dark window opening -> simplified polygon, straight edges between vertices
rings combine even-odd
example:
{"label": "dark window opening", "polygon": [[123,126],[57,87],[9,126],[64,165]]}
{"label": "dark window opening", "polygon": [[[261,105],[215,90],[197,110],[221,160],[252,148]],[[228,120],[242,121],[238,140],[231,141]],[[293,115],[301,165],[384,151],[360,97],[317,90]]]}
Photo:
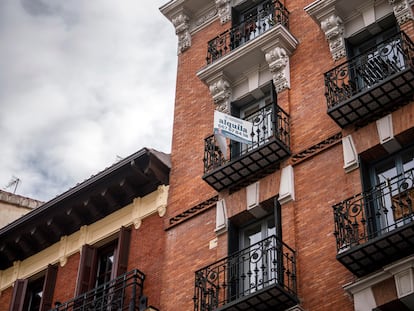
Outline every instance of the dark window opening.
{"label": "dark window opening", "polygon": [[37,279],[33,281],[28,283],[26,295],[26,303],[25,310],[30,311],[40,311],[41,302],[43,294],[43,287],[45,278],[44,276],[42,277]]}
{"label": "dark window opening", "polygon": [[278,124],[278,111],[276,94],[273,83],[269,83],[262,88],[255,91],[255,96],[249,95],[241,100],[232,103],[231,110],[231,114],[236,117],[251,122],[253,125],[252,131],[249,135],[252,144],[245,144],[234,141],[231,141],[231,159],[235,159],[252,150],[267,143],[277,134]]}
{"label": "dark window opening", "polygon": [[378,161],[368,163],[363,161],[363,185],[369,195],[367,195],[367,217],[369,234],[373,237],[400,227],[414,220],[414,148],[410,147],[400,151]]}
{"label": "dark window opening", "polygon": [[49,265],[47,269],[39,274],[34,276],[29,279],[17,279],[14,285],[13,294],[9,311],[47,311],[52,309],[52,302],[55,286],[58,268],[55,266]]}
{"label": "dark window opening", "polygon": [[96,286],[99,286],[110,281],[113,277],[113,273],[114,261],[116,250],[116,243],[112,243],[112,244],[104,247],[98,250],[98,258],[96,280]]}
{"label": "dark window opening", "polygon": [[280,240],[282,240],[281,219],[281,206],[276,197],[275,197],[261,203],[260,207],[267,215],[262,218],[258,219],[247,211],[246,211],[235,216],[229,220],[229,254],[239,251],[257,242],[274,235]]}
{"label": "dark window opening", "polygon": [[392,14],[378,21],[374,24],[369,26],[353,36],[346,39],[346,43],[348,58],[351,58],[358,55],[365,53],[379,44],[385,40],[397,34],[399,30],[395,18],[394,14]]}
{"label": "dark window opening", "polygon": [[82,246],[78,278],[77,283],[76,295],[79,295],[104,284],[127,272],[127,268],[130,239],[130,229],[122,227],[116,239],[100,247],[86,245]]}
{"label": "dark window opening", "polygon": [[258,219],[254,217],[247,211],[240,214],[230,219],[229,234],[229,274],[229,279],[236,280],[229,288],[229,297],[237,297],[249,295],[276,283],[283,284],[284,277],[283,254],[280,205],[276,197],[261,203],[259,208],[268,215]]}

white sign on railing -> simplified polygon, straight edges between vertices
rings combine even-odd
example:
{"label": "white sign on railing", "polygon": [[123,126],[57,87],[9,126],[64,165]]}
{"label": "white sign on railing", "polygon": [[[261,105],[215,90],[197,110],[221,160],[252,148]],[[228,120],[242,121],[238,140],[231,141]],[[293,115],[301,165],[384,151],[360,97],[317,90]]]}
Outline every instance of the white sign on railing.
{"label": "white sign on railing", "polygon": [[214,132],[215,136],[220,135],[239,142],[246,144],[252,144],[250,136],[253,126],[252,122],[246,121],[221,112],[216,110],[214,113]]}

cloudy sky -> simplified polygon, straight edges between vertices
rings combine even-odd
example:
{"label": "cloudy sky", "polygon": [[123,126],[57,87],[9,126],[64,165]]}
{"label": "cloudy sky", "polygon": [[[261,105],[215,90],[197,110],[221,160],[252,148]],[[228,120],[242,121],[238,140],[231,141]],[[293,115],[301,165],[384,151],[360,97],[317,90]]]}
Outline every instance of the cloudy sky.
{"label": "cloudy sky", "polygon": [[160,13],[159,8],[169,0],[0,0],[0,189],[13,192],[14,186],[6,187],[13,178],[21,179],[15,194],[47,201],[116,162],[119,157],[125,157],[144,147],[149,147],[170,153],[176,67],[176,37],[172,24]]}

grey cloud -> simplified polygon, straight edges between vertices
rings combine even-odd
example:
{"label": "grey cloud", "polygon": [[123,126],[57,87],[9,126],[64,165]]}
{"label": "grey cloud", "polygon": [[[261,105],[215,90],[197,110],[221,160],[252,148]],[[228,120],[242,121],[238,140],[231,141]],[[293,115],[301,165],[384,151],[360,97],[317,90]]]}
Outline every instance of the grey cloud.
{"label": "grey cloud", "polygon": [[157,9],[167,1],[139,0],[125,0],[117,3],[111,0],[92,1],[40,0],[0,1],[0,69],[0,134],[2,138],[2,152],[0,156],[0,188],[4,187],[13,175],[23,180],[16,193],[43,200],[47,200],[110,165],[116,160],[116,155],[126,156],[145,146],[152,147],[166,152],[170,152],[176,61],[176,38],[172,27]]}

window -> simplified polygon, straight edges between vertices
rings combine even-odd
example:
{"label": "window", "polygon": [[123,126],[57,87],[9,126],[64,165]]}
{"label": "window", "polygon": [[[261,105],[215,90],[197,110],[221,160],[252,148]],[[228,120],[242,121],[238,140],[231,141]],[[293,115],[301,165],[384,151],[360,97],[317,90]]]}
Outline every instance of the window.
{"label": "window", "polygon": [[385,79],[390,75],[403,69],[404,65],[404,57],[400,49],[401,39],[398,35],[398,29],[396,25],[395,16],[392,14],[387,17],[377,22],[373,28],[363,30],[357,34],[347,39],[347,53],[349,59],[356,57],[350,63],[350,85],[354,90],[358,92],[371,87],[381,81]]}
{"label": "window", "polygon": [[49,265],[45,271],[29,279],[20,279],[16,280],[14,287],[12,299],[9,311],[46,311],[52,309],[52,302],[56,279],[58,266]]}
{"label": "window", "polygon": [[117,239],[100,247],[96,247],[88,245],[83,245],[81,252],[81,256],[77,283],[76,296],[77,296],[101,285],[127,272],[127,268],[130,238],[130,229],[122,227],[118,235]]}
{"label": "window", "polygon": [[256,37],[273,26],[275,23],[274,17],[275,13],[275,6],[273,0],[268,0],[264,1],[246,1],[242,4],[232,9],[232,36],[231,40],[233,49]]}
{"label": "window", "polygon": [[272,199],[265,201],[262,205],[264,210],[269,214],[261,219],[257,219],[245,213],[241,214],[230,220],[229,243],[229,252],[230,256],[229,279],[236,280],[230,290],[229,296],[234,297],[240,297],[251,294],[265,287],[279,282],[283,282],[283,271],[282,266],[283,262],[281,254],[281,220],[280,205],[276,199]]}
{"label": "window", "polygon": [[114,268],[114,258],[116,250],[117,245],[114,243],[106,246],[98,249],[97,262],[96,284],[95,287],[97,287],[109,281],[114,277],[117,277],[113,274]]}
{"label": "window", "polygon": [[371,194],[369,207],[367,212],[368,220],[373,222],[369,228],[375,235],[387,232],[401,226],[413,220],[414,213],[414,209],[413,205],[414,201],[414,190],[413,186],[414,178],[413,172],[414,168],[414,148],[408,148],[393,155],[377,162],[366,165],[364,183],[368,189],[371,189],[370,194]]}
{"label": "window", "polygon": [[269,83],[261,90],[257,93],[262,93],[262,96],[257,99],[252,96],[249,96],[242,100],[232,103],[232,115],[241,119],[249,121],[253,124],[252,132],[249,133],[251,140],[251,144],[243,144],[233,141],[231,143],[231,159],[236,158],[266,143],[275,136],[277,124],[278,114],[277,99],[273,83]]}

